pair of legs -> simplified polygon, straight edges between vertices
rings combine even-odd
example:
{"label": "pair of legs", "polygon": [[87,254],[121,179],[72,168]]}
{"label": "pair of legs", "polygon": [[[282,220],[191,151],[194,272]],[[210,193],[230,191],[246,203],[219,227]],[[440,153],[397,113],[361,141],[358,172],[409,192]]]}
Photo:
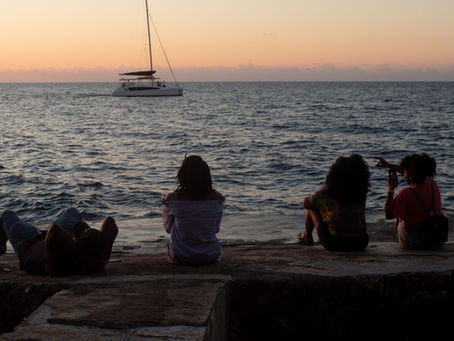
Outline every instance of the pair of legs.
{"label": "pair of legs", "polygon": [[[16,213],[10,210],[5,210],[0,217],[0,255],[6,251],[6,242],[9,240],[17,256],[20,257],[21,254],[31,243],[40,238],[41,232],[38,228],[28,223],[21,220]],[[74,225],[81,221],[81,216],[76,208],[70,207],[72,208],[64,209],[55,222],[59,227],[72,237],[73,233],[72,229]]]}
{"label": "pair of legs", "polygon": [[298,237],[301,243],[308,245],[313,245],[314,241],[312,236],[314,228],[316,229],[318,234],[319,234],[319,230],[323,222],[320,215],[318,211],[311,210],[307,210],[307,212],[305,218],[305,230],[304,232],[299,234]]}
{"label": "pair of legs", "polygon": [[326,249],[332,251],[362,251],[368,246],[369,238],[367,234],[362,236],[349,238],[347,237],[341,237],[333,236],[329,231],[329,225],[323,221],[318,211],[311,210],[307,210],[305,221],[305,232],[299,235],[298,238],[302,244],[313,245],[313,239],[312,234],[315,227],[320,241],[325,248]]}

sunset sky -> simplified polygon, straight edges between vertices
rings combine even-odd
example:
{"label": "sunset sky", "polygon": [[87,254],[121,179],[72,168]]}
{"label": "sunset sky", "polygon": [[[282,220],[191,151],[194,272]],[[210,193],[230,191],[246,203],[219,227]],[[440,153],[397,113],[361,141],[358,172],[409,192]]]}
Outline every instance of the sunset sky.
{"label": "sunset sky", "polygon": [[[177,78],[182,81],[329,80],[454,80],[454,0],[228,0],[151,0],[150,4],[151,14]],[[144,0],[0,0],[0,82],[55,81],[116,81],[118,72],[148,68],[145,7]],[[155,35],[153,41],[154,67],[162,74],[167,75],[167,67]]]}

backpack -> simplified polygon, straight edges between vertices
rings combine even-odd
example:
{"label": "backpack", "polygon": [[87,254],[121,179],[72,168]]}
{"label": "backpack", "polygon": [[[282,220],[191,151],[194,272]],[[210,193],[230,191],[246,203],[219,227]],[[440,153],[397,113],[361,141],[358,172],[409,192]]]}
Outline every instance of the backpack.
{"label": "backpack", "polygon": [[432,184],[432,204],[431,211],[427,208],[423,201],[413,188],[410,188],[418,199],[426,211],[430,215],[423,219],[418,227],[418,231],[420,232],[423,242],[430,244],[435,244],[445,242],[447,241],[448,233],[448,219],[443,214],[439,216],[433,216],[434,196],[434,190]]}

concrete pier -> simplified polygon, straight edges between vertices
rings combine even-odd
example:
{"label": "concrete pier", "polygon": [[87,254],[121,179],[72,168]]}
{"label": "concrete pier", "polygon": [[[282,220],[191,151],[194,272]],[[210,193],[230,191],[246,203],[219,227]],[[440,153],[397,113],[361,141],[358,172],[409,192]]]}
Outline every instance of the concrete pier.
{"label": "concrete pier", "polygon": [[56,278],[28,274],[19,270],[16,257],[10,252],[0,258],[0,340],[113,340],[273,340],[326,339],[334,336],[365,340],[381,340],[388,338],[453,340],[451,323],[454,319],[454,239],[451,231],[450,240],[441,251],[411,251],[399,249],[395,240],[386,240],[373,235],[366,252],[339,253],[326,251],[320,244],[311,247],[292,243],[224,243],[220,262],[206,266],[183,266],[169,264],[163,242],[162,251],[156,253],[117,245],[105,272],[97,275]]}

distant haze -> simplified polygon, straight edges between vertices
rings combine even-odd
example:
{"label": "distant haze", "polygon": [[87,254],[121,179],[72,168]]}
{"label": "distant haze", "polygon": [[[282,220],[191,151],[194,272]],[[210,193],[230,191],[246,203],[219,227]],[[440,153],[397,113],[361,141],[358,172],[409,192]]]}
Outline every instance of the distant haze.
{"label": "distant haze", "polygon": [[[178,82],[207,82],[211,81],[218,82],[267,81],[454,81],[454,68],[444,70],[438,69],[427,69],[395,68],[387,66],[381,66],[373,68],[358,67],[344,68],[337,68],[333,66],[310,67],[306,68],[288,67],[264,68],[249,66],[241,66],[237,67],[209,68],[187,68],[174,70]],[[52,69],[36,70],[0,71],[0,82],[118,82],[118,69],[93,69],[56,70]],[[162,68],[158,75],[162,80],[173,81],[171,74]]]}

